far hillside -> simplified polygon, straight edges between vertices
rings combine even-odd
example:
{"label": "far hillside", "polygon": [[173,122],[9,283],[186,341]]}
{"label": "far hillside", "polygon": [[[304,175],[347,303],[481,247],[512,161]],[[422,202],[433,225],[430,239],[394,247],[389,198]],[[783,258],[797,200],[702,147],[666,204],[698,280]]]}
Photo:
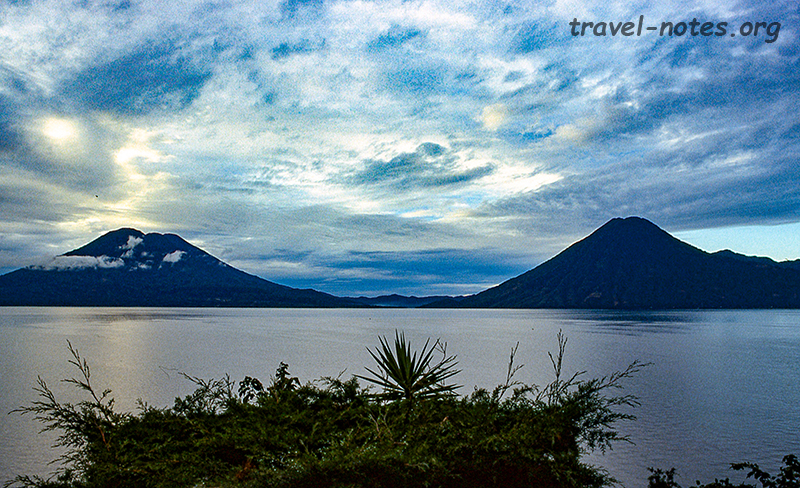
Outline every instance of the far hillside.
{"label": "far hillside", "polygon": [[729,251],[708,253],[675,238],[646,219],[630,217],[612,219],[590,235],[534,269],[478,294],[458,299],[445,299],[429,305],[433,307],[498,308],[588,308],[611,309],[687,309],[800,308],[800,261],[776,262],[768,258],[746,256]]}

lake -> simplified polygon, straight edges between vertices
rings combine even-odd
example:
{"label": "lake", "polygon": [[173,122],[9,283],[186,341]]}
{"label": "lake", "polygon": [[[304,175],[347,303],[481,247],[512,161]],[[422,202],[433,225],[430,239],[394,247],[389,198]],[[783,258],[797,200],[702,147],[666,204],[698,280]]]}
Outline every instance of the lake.
{"label": "lake", "polygon": [[267,383],[281,361],[288,363],[290,372],[305,382],[328,376],[363,374],[373,362],[366,348],[378,346],[378,336],[393,336],[395,330],[403,330],[412,344],[420,348],[428,337],[446,342],[448,353],[457,355],[461,372],[456,378],[466,395],[476,386],[490,389],[504,382],[510,351],[519,342],[515,363],[525,365],[515,379],[544,386],[553,376],[547,352],[557,352],[557,334],[561,329],[568,340],[564,362],[565,372],[587,371],[586,377],[600,377],[623,369],[635,360],[653,363],[625,384],[624,393],[636,394],[642,405],[633,411],[639,419],[616,426],[634,444],[617,444],[612,451],[586,458],[605,467],[627,487],[647,486],[648,467],[677,468],[681,485],[713,481],[714,477],[744,478],[727,468],[731,462],[754,461],[773,474],[785,454],[800,453],[800,311],[696,311],[634,312],[565,310],[270,309],[20,308],[0,308],[0,482],[19,474],[48,474],[53,468],[46,463],[57,455],[49,447],[55,436],[37,433],[41,427],[31,417],[4,413],[35,400],[36,376],[43,377],[61,400],[79,401],[77,391],[58,381],[78,373],[69,363],[68,340],[88,360],[96,389],[111,388],[119,409],[134,411],[139,398],[154,406],[171,406],[174,398],[192,392],[194,387],[180,373],[208,380],[228,374],[237,381],[249,374]]}

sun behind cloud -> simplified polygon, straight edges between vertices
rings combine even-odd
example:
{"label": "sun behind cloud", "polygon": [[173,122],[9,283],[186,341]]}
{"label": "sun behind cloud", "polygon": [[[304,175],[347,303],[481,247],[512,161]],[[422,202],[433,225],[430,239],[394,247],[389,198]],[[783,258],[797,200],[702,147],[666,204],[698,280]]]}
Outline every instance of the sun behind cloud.
{"label": "sun behind cloud", "polygon": [[504,124],[509,115],[509,110],[505,104],[494,104],[483,108],[480,118],[479,118],[485,129],[492,131],[494,131]]}
{"label": "sun behind cloud", "polygon": [[66,119],[58,118],[49,118],[44,121],[42,131],[47,137],[56,142],[65,142],[68,140],[73,139],[79,134],[76,126],[73,122]]}

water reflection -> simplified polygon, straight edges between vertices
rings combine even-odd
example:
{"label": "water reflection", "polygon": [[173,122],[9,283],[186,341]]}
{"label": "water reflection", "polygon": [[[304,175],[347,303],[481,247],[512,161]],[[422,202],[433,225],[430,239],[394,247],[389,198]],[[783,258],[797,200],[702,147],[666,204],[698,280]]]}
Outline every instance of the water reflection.
{"label": "water reflection", "polygon": [[[726,476],[728,463],[745,459],[776,466],[784,454],[800,451],[800,333],[800,311],[709,311],[459,310],[163,309],[39,309],[0,308],[0,407],[5,412],[31,401],[37,374],[43,376],[54,389],[64,387],[56,381],[74,372],[69,369],[66,341],[70,340],[89,361],[97,387],[112,387],[118,406],[132,410],[138,397],[161,407],[194,389],[175,370],[208,380],[228,373],[234,381],[249,375],[266,381],[281,361],[289,363],[292,374],[306,381],[346,371],[346,376],[361,373],[372,361],[366,348],[376,346],[378,335],[390,336],[401,328],[412,343],[420,345],[429,337],[448,341],[448,351],[458,355],[463,395],[476,386],[491,388],[504,381],[510,348],[519,341],[518,364],[526,364],[517,379],[542,386],[553,378],[547,351],[557,351],[556,334],[562,329],[568,339],[564,371],[587,371],[590,378],[622,370],[635,359],[654,363],[625,386],[625,393],[637,394],[643,405],[634,412],[640,420],[620,427],[637,445],[619,445],[609,455],[592,457],[630,487],[645,485],[648,466],[677,469],[686,475],[681,484],[690,486],[695,478],[710,481],[715,476]],[[46,474],[50,469],[33,461],[30,453],[39,452],[35,459],[51,459],[48,440],[36,436],[39,426],[29,418],[0,415],[0,481],[19,473]],[[74,394],[60,389],[59,395]]]}
{"label": "water reflection", "polygon": [[180,321],[201,320],[209,314],[201,309],[163,309],[141,308],[98,308],[80,309],[68,308],[62,317],[97,324],[115,324],[129,322],[170,321]]}
{"label": "water reflection", "polygon": [[567,311],[568,316],[572,315],[571,321],[586,332],[596,334],[608,334],[636,336],[655,333],[666,334],[674,334],[685,333],[692,327],[697,325],[696,317],[691,312],[679,311],[606,311],[588,310],[586,311]]}

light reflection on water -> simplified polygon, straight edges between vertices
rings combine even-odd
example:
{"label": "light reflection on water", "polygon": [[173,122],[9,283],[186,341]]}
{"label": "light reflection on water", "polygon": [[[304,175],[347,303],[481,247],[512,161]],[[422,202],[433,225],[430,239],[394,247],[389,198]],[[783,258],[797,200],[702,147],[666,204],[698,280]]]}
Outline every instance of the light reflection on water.
{"label": "light reflection on water", "polygon": [[692,321],[692,316],[686,312],[664,312],[616,311],[573,310],[564,312],[569,318],[563,318],[590,334],[607,334],[631,336],[639,336],[647,334],[685,333],[690,326],[697,323]]}
{"label": "light reflection on water", "polygon": [[[654,363],[628,382],[624,391],[639,396],[642,405],[634,411],[639,420],[619,426],[636,445],[618,444],[610,454],[590,456],[592,462],[605,466],[629,487],[646,485],[647,467],[677,467],[683,486],[731,475],[727,463],[748,460],[774,468],[785,453],[800,452],[800,311],[707,311],[629,312],[570,310],[426,310],[190,309],[144,309],[0,308],[0,410],[5,412],[36,399],[32,387],[40,374],[61,398],[77,401],[73,391],[56,380],[75,374],[68,364],[67,339],[82,352],[92,368],[92,380],[100,389],[111,387],[120,408],[133,410],[139,397],[156,406],[168,406],[176,396],[189,394],[193,387],[178,372],[206,379],[229,375],[236,381],[249,374],[266,382],[281,361],[289,363],[291,372],[305,382],[326,376],[359,374],[373,361],[365,348],[377,346],[379,334],[390,336],[401,328],[413,343],[421,346],[428,337],[443,339],[459,360],[461,393],[467,394],[476,386],[491,388],[504,381],[510,350],[518,341],[517,364],[526,364],[515,379],[541,385],[552,379],[548,351],[557,351],[556,334],[562,329],[568,340],[564,371],[588,371],[587,376],[602,376],[623,369],[634,360]],[[39,427],[28,417],[0,415],[0,481],[18,474],[47,474],[51,440],[35,436]]]}

